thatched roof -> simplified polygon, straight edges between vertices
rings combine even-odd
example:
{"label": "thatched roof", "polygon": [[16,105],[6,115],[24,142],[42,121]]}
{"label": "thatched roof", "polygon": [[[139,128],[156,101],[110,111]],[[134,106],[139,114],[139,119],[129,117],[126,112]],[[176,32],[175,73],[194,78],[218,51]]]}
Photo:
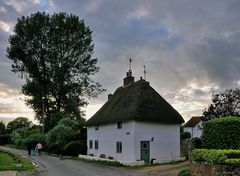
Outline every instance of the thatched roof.
{"label": "thatched roof", "polygon": [[120,122],[132,120],[139,121],[155,122],[159,123],[172,124],[179,124],[184,122],[184,121],[181,115],[163,98],[149,85],[149,83],[144,80],[140,80],[123,87],[119,87],[114,94],[97,112],[87,121],[86,126],[89,126],[103,124]]}
{"label": "thatched roof", "polygon": [[202,117],[200,116],[195,116],[193,117],[182,126],[184,127],[195,127],[202,119]]}

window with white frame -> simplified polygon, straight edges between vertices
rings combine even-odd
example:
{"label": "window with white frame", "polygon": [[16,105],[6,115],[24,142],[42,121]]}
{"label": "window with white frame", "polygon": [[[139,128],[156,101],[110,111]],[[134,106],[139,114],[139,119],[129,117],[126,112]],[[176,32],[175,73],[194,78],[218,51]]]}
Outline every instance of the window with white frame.
{"label": "window with white frame", "polygon": [[116,142],[116,153],[122,153],[122,142]]}
{"label": "window with white frame", "polygon": [[117,122],[117,129],[122,129],[122,122]]}
{"label": "window with white frame", "polygon": [[91,140],[89,140],[89,149],[93,149],[93,141]]}
{"label": "window with white frame", "polygon": [[95,145],[95,149],[98,150],[98,140],[95,140],[95,144],[93,145]]}
{"label": "window with white frame", "polygon": [[99,125],[95,125],[95,131],[98,131],[99,129]]}

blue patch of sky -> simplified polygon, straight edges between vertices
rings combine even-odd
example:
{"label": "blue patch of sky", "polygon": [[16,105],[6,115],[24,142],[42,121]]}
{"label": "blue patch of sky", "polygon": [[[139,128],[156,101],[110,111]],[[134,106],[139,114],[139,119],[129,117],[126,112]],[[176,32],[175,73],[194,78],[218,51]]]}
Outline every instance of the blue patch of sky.
{"label": "blue patch of sky", "polygon": [[40,0],[40,4],[41,8],[46,8],[48,5],[48,0]]}

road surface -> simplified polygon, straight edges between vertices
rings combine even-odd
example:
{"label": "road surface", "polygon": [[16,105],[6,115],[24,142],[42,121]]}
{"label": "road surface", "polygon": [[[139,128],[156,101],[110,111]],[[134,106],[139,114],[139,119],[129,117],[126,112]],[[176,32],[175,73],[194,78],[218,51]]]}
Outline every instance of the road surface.
{"label": "road surface", "polygon": [[[61,157],[56,157],[48,155],[42,154],[41,156],[35,155],[37,156],[30,156],[29,158],[36,166],[38,171],[37,176],[158,176],[176,176],[177,174],[185,165],[176,166],[171,169],[171,164],[165,171],[163,166],[146,167],[137,169],[122,167],[114,167],[103,165],[96,163],[91,163],[83,161],[78,160],[64,159],[59,158]],[[15,149],[8,148],[0,146],[0,148],[7,150],[11,152],[19,154],[23,156],[27,157],[27,151]]]}

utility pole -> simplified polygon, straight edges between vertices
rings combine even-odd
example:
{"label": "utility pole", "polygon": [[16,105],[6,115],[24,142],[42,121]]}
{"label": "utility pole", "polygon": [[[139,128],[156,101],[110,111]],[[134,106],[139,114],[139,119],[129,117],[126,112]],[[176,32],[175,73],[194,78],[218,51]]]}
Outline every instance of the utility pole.
{"label": "utility pole", "polygon": [[45,97],[42,97],[42,134],[44,134],[44,126],[45,124],[44,125],[45,121],[45,106],[44,108],[45,101]]}

